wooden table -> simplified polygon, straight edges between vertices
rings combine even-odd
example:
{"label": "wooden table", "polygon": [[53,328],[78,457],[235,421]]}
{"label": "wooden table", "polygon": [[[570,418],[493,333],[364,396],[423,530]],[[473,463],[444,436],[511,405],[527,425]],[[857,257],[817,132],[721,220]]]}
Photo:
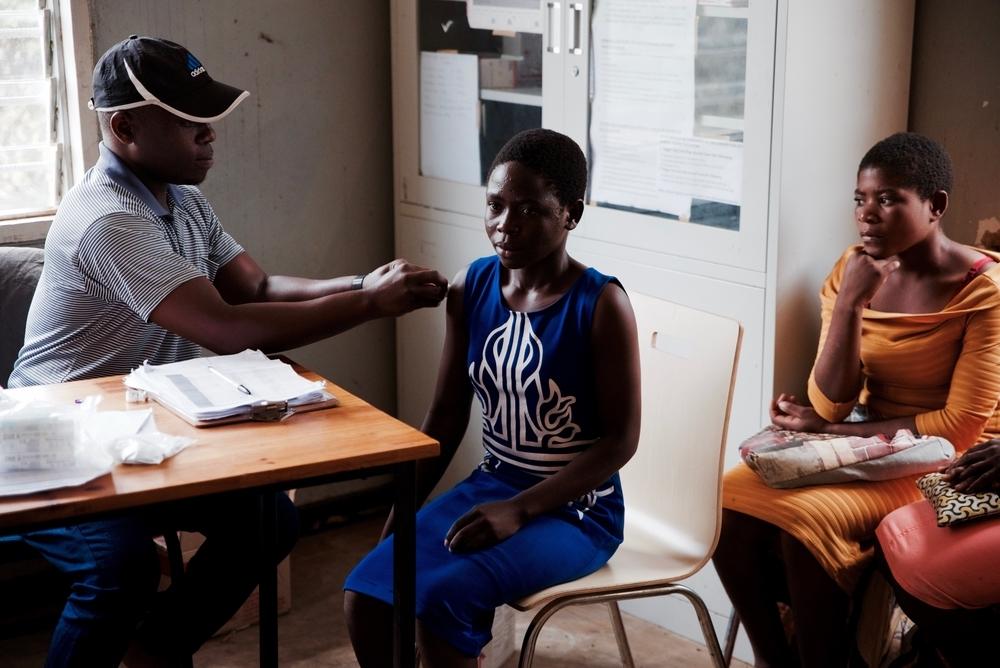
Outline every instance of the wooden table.
{"label": "wooden table", "polygon": [[[160,432],[195,437],[197,443],[158,466],[116,466],[111,473],[82,486],[17,497],[0,498],[0,535],[14,533],[124,512],[139,507],[244,490],[260,491],[262,500],[276,490],[321,483],[333,479],[364,476],[386,468],[396,475],[395,550],[395,666],[414,666],[415,627],[415,460],[438,455],[440,446],[433,439],[377,409],[329,381],[326,387],[340,399],[340,407],[296,414],[281,423],[249,422],[196,429],[156,403],[125,404],[122,376],[106,378],[10,390],[12,397],[66,403],[94,394],[102,395],[101,410],[153,409]],[[274,554],[275,504],[262,502],[260,610],[261,666],[277,666],[277,590]],[[304,370],[301,375],[314,381],[322,377]]]}

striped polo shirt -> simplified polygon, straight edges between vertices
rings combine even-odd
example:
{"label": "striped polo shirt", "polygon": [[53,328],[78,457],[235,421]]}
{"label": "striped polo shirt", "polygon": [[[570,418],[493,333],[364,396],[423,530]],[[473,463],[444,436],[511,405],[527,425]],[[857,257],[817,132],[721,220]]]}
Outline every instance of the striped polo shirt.
{"label": "striped polo shirt", "polygon": [[166,209],[139,179],[112,151],[101,143],[99,161],[63,199],[45,242],[45,262],[27,318],[25,340],[9,380],[11,388],[127,373],[145,360],[158,365],[199,356],[200,346],[149,321],[150,315],[163,299],[181,284],[202,276],[213,282],[218,269],[244,251],[224,229],[204,195],[196,187],[169,185]]}

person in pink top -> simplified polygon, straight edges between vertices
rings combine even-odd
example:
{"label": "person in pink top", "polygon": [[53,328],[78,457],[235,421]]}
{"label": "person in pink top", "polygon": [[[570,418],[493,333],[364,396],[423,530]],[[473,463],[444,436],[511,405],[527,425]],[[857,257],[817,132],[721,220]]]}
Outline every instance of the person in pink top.
{"label": "person in pink top", "polygon": [[[1000,571],[995,563],[1000,553],[1000,519],[987,519],[951,527],[937,527],[935,511],[928,501],[922,500],[902,507],[887,515],[877,528],[876,533],[884,560],[883,569],[894,588],[899,606],[917,625],[920,635],[950,668],[982,666],[985,657],[996,656],[995,630],[1000,619]],[[994,439],[973,447],[946,469],[945,476],[957,491],[967,493],[1000,492],[1000,439]]]}

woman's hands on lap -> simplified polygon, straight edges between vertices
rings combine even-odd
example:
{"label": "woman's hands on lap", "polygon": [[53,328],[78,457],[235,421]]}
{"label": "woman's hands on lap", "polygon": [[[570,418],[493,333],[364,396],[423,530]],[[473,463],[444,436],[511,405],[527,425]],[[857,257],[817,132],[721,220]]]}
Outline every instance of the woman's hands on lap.
{"label": "woman's hands on lap", "polygon": [[826,432],[830,424],[825,420],[810,406],[803,404],[793,395],[783,393],[771,402],[770,415],[773,424],[781,429],[794,431],[809,432]]}
{"label": "woman's hands on lap", "polygon": [[449,530],[444,540],[445,547],[451,552],[471,552],[487,548],[499,543],[516,533],[527,521],[527,513],[512,499],[481,504],[460,517]]}
{"label": "woman's hands on lap", "polygon": [[957,491],[965,493],[983,493],[1000,489],[1000,439],[994,439],[972,447],[961,457],[945,469],[945,477]]}

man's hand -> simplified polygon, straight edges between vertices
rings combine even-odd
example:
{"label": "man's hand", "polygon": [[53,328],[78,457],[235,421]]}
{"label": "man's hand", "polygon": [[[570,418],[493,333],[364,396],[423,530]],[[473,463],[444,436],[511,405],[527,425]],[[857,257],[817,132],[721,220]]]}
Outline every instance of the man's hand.
{"label": "man's hand", "polygon": [[826,431],[830,424],[820,417],[812,407],[800,403],[795,396],[782,393],[771,402],[770,413],[772,424],[782,429],[786,430],[817,433]]}
{"label": "man's hand", "polygon": [[848,260],[844,272],[838,295],[838,299],[854,307],[865,307],[885,282],[890,274],[900,266],[899,260],[894,258],[876,259],[861,251],[857,251]]}
{"label": "man's hand", "polygon": [[423,307],[432,307],[438,305],[447,294],[448,280],[436,270],[423,268],[409,263],[403,259],[397,259],[370,272],[364,280],[363,289],[370,292],[377,313],[381,316],[398,316]]}
{"label": "man's hand", "polygon": [[944,477],[957,491],[970,494],[988,492],[1000,492],[1000,439],[994,439],[970,448],[965,454],[946,468]]}
{"label": "man's hand", "polygon": [[484,549],[501,542],[515,533],[523,526],[527,519],[525,514],[514,501],[507,500],[482,504],[474,508],[458,519],[449,530],[444,541],[446,548],[453,552],[469,552]]}

